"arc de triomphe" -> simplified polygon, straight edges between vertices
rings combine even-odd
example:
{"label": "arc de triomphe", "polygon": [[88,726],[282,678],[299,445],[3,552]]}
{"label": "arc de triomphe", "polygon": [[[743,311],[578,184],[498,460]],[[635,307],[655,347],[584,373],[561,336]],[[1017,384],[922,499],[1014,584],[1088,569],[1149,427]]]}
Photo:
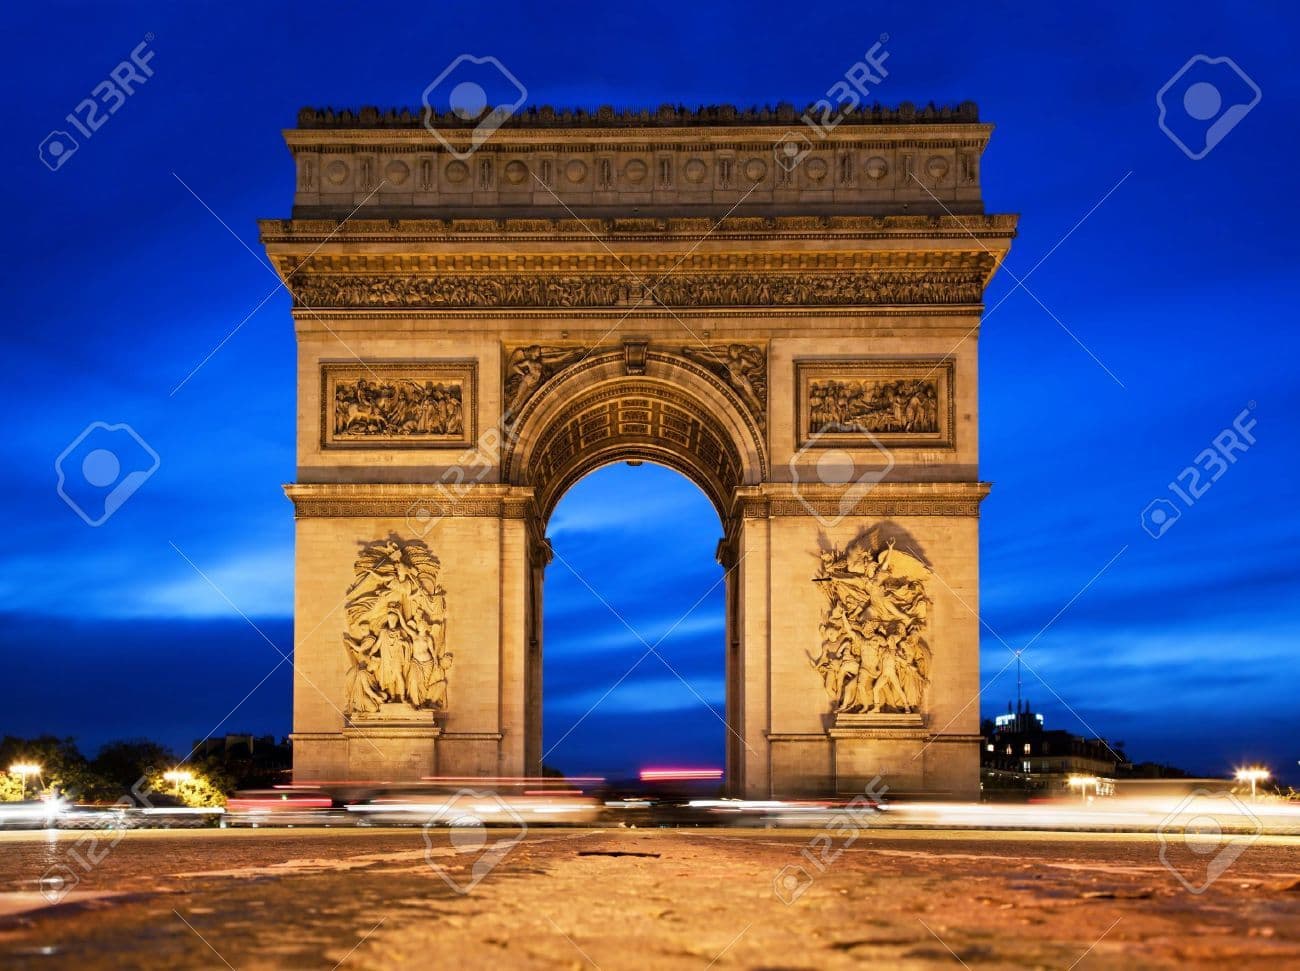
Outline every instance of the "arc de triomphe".
{"label": "arc de triomphe", "polygon": [[790,110],[524,111],[476,148],[469,125],[410,112],[304,110],[286,137],[297,172],[292,219],[262,221],[261,240],[292,293],[298,349],[297,481],[285,487],[296,511],[294,770],[298,781],[539,774],[542,751],[542,596],[547,518],[566,489],[591,470],[616,461],[654,461],[684,473],[711,497],[724,528],[717,554],[726,571],[727,782],[731,793],[753,797],[857,790],[879,772],[894,791],[972,798],[978,793],[978,509],[989,487],[978,478],[977,338],[984,290],[1013,239],[1016,217],[983,213],[979,159],[991,132],[970,103],[952,109],[874,108],[814,133]]}

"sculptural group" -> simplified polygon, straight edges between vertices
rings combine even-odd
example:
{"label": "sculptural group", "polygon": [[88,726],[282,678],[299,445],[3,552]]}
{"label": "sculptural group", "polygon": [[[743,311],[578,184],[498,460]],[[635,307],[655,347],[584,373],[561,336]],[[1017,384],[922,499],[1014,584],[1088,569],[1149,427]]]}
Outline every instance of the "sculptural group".
{"label": "sculptural group", "polygon": [[459,436],[464,429],[463,390],[460,384],[405,379],[385,380],[359,378],[354,381],[339,381],[334,388],[334,434],[336,439],[365,436]]}
{"label": "sculptural group", "polygon": [[930,678],[932,654],[925,636],[930,600],[923,584],[930,571],[918,558],[896,549],[893,541],[874,551],[866,535],[848,544],[843,550],[832,549],[822,553],[820,571],[815,579],[827,599],[819,629],[822,652],[810,661],[821,677],[835,713],[914,713],[920,710]]}
{"label": "sculptural group", "polygon": [[365,546],[356,563],[356,578],[348,593],[344,642],[349,660],[346,714],[354,717],[374,714],[387,704],[404,704],[412,709],[441,710],[447,708],[447,677],[453,658],[446,648],[447,609],[445,592],[439,583],[440,563],[423,542],[413,541],[402,543],[391,540]]}
{"label": "sculptural group", "polygon": [[865,432],[882,433],[897,432],[930,433],[939,431],[939,398],[936,381],[932,379],[867,380],[819,380],[810,382],[808,389],[808,432],[814,434],[825,432]]}

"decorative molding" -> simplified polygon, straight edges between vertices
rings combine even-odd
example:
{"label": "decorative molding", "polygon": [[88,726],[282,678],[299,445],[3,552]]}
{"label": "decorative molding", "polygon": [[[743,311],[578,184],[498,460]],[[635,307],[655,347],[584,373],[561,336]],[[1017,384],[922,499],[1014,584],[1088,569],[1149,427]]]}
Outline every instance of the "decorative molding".
{"label": "decorative molding", "polygon": [[583,253],[523,252],[483,253],[476,250],[401,254],[378,252],[321,252],[303,260],[286,254],[276,258],[281,271],[303,278],[341,276],[411,276],[415,277],[519,275],[544,277],[570,275],[663,276],[673,272],[688,275],[723,272],[790,274],[863,272],[874,273],[946,272],[987,273],[993,270],[996,258],[981,250],[878,251],[825,249],[811,250],[723,250],[678,254],[663,251],[609,252],[602,248],[599,252]]}
{"label": "decorative molding", "polygon": [[796,359],[795,364],[795,450],[822,448],[882,450],[891,449],[956,449],[956,408],[955,363],[950,359],[853,359]]}
{"label": "decorative molding", "polygon": [[944,736],[933,736],[922,728],[868,728],[831,726],[825,734],[836,740],[882,740],[886,739],[894,741],[912,740],[921,741],[937,741]]}
{"label": "decorative molding", "polygon": [[625,275],[547,276],[518,274],[441,276],[435,277],[294,274],[288,282],[296,306],[316,307],[636,307],[644,303],[669,307],[758,306],[840,306],[974,304],[982,299],[985,275],[979,272],[937,271],[929,272],[871,272],[756,276],[750,273],[673,275],[645,285]]}
{"label": "decorative molding", "polygon": [[[939,215],[848,215],[728,216],[719,220],[689,216],[654,218],[476,218],[371,219],[355,217],[342,223],[335,219],[261,219],[258,224],[263,244],[346,242],[354,240],[401,242],[465,241],[475,237],[545,242],[599,238],[632,242],[676,236],[695,241],[705,232],[712,239],[800,239],[851,240],[892,238],[915,239],[961,239],[973,244],[980,238],[1013,238],[1018,221],[1016,214],[947,214]],[[996,258],[974,245],[966,253]],[[797,254],[779,254],[786,259]]]}
{"label": "decorative molding", "polygon": [[440,483],[297,483],[286,485],[283,490],[295,506],[295,518],[359,518],[396,520],[418,535],[427,535],[442,518],[460,517],[510,519],[525,519],[538,515],[532,489],[488,484],[460,483],[463,476],[449,471]]}
{"label": "decorative molding", "polygon": [[322,449],[467,448],[477,439],[477,360],[442,359],[398,362],[382,361],[325,362],[321,364],[321,413],[320,442]]}
{"label": "decorative molding", "polygon": [[990,484],[982,482],[955,483],[949,482],[904,482],[884,481],[850,499],[846,499],[847,488],[808,483],[774,484],[738,489],[733,504],[733,515],[743,519],[761,519],[792,516],[801,517],[843,518],[852,516],[877,519],[917,516],[978,517],[981,503],[991,489]]}

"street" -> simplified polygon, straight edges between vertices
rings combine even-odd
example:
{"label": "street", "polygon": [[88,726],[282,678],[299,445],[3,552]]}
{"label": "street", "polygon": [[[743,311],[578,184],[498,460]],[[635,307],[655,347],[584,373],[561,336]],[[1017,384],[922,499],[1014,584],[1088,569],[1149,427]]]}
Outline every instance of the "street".
{"label": "street", "polygon": [[224,830],[0,833],[0,963],[9,968],[343,967],[572,968],[845,968],[863,965],[912,968],[1286,967],[1300,963],[1300,838],[1268,835],[1247,844],[1209,842],[1178,854],[1152,834],[648,829],[413,830]]}

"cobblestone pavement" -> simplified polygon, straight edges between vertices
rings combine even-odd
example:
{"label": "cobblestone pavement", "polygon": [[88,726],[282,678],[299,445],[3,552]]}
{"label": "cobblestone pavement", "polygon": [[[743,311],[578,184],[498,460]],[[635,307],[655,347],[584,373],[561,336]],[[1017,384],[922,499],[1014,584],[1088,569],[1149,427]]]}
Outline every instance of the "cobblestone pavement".
{"label": "cobblestone pavement", "polygon": [[[489,829],[487,852],[456,852],[447,833],[413,830],[132,831],[110,849],[108,833],[92,848],[79,833],[0,833],[0,966],[8,968],[271,968],[275,967],[636,968],[959,968],[1300,967],[1300,838],[1261,838],[1221,869],[1223,847],[1164,855],[1193,887],[1223,869],[1204,893],[1191,893],[1162,861],[1160,840],[1148,835],[869,831],[857,836],[766,830],[533,830],[526,835]],[[77,886],[55,907],[40,896],[41,876],[75,873]],[[462,837],[460,850],[475,850],[473,832]]]}

